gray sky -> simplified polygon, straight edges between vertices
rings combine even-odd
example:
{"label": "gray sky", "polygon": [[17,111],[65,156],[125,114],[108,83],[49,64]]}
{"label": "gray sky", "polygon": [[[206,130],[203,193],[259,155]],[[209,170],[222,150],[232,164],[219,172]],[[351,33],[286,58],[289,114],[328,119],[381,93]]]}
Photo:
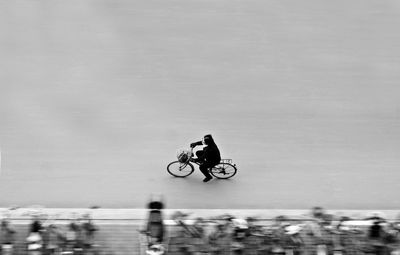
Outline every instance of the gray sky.
{"label": "gray sky", "polygon": [[[399,180],[400,153],[400,39],[397,29],[400,25],[400,5],[398,1],[263,1],[259,0],[243,1],[105,1],[18,1],[0,3],[0,146],[2,150],[2,171],[0,177],[0,207],[12,204],[43,204],[49,206],[87,206],[94,203],[112,207],[141,207],[151,193],[164,193],[172,207],[305,208],[318,204],[330,207],[355,209],[400,207],[396,195]],[[224,157],[233,158],[239,167],[239,175],[230,182],[214,182],[208,186],[203,185],[199,171],[186,180],[171,179],[166,173],[166,165],[175,158],[175,152],[208,133],[214,135]]]}

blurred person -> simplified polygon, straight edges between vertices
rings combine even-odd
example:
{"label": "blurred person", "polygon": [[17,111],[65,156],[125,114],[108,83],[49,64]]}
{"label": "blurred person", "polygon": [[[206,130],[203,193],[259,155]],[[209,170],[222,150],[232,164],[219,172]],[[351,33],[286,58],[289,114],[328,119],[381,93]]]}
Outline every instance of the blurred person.
{"label": "blurred person", "polygon": [[229,214],[225,214],[218,217],[219,219],[224,221],[224,232],[230,236],[232,249],[234,253],[235,254],[239,254],[243,253],[246,247],[245,246],[246,240],[250,235],[249,222],[248,220],[252,221],[252,218],[238,218],[234,216]]}
{"label": "blurred person", "polygon": [[332,218],[331,225],[327,228],[330,234],[331,234],[332,244],[332,251],[333,255],[341,255],[346,252],[345,245],[346,245],[346,241],[345,236],[349,233],[346,233],[345,229],[349,229],[347,227],[342,225],[347,221],[349,220],[347,219],[349,218],[341,216],[343,217],[338,217]]}
{"label": "blurred person", "polygon": [[263,233],[263,229],[262,225],[258,224],[257,223],[257,219],[253,217],[248,217],[246,218],[247,224],[247,235],[264,235]]}
{"label": "blurred person", "polygon": [[317,206],[315,207],[313,207],[311,213],[313,218],[316,219],[323,219],[323,218],[326,213],[325,214],[325,209],[321,207]]}
{"label": "blurred person", "polygon": [[38,255],[42,254],[43,248],[43,238],[42,234],[44,229],[40,220],[39,215],[33,215],[33,220],[29,227],[29,231],[28,235],[26,239],[27,245],[28,254],[31,255]]}
{"label": "blurred person", "polygon": [[382,240],[383,234],[384,234],[384,230],[382,224],[384,222],[378,219],[376,220],[374,220],[368,230],[368,238],[370,238],[372,240]]}
{"label": "blurred person", "polygon": [[61,232],[57,227],[56,225],[52,224],[50,224],[46,229],[44,233],[43,232],[43,237],[44,245],[46,253],[50,255],[57,254],[59,253],[61,248],[61,244],[63,243],[64,237]]}
{"label": "blurred person", "polygon": [[400,255],[400,247],[399,230],[396,224],[397,223],[391,222],[390,224],[389,222],[385,228],[385,232],[384,241],[386,245],[388,253],[389,253],[392,255]]}
{"label": "blurred person", "polygon": [[372,224],[368,229],[367,234],[368,242],[373,253],[377,255],[382,255],[387,253],[385,241],[386,232],[384,228],[384,226],[385,220],[377,218],[372,220]]}
{"label": "blurred person", "polygon": [[210,254],[221,255],[226,255],[230,254],[232,239],[230,234],[226,227],[229,226],[225,223],[226,224],[217,224],[212,232],[208,235],[208,239]]}
{"label": "blurred person", "polygon": [[82,238],[83,252],[84,254],[88,254],[90,252],[96,253],[95,249],[94,248],[96,247],[95,240],[95,234],[98,230],[98,229],[94,224],[89,214],[85,214],[84,216],[83,214],[83,222],[81,225],[81,234]]}
{"label": "blurred person", "polygon": [[185,222],[187,219],[188,214],[183,213],[179,211],[177,211],[172,215],[172,219],[176,222],[177,225],[181,227],[182,230],[189,236],[195,238],[202,238],[204,235],[204,231],[203,224],[204,220],[201,218],[196,218],[193,224],[186,224]]}
{"label": "blurred person", "polygon": [[192,254],[193,250],[194,250],[193,246],[191,242],[192,235],[184,221],[186,219],[187,215],[188,214],[183,213],[180,211],[176,211],[171,215],[171,219],[177,224],[177,228],[170,234],[170,237],[168,243],[168,253],[175,254]]}
{"label": "blurred person", "polygon": [[286,226],[284,229],[284,246],[286,253],[287,254],[294,255],[298,255],[303,254],[304,241],[302,237],[301,236],[300,231],[303,229],[298,225],[291,225],[293,224]]}
{"label": "blurred person", "polygon": [[331,236],[326,227],[329,224],[327,220],[325,210],[321,207],[313,207],[311,212],[312,216],[311,221],[307,222],[306,231],[309,237],[311,237],[313,245],[314,244],[317,255],[325,255],[329,253],[328,246],[332,246],[332,241]]}
{"label": "blurred person", "polygon": [[350,254],[359,254],[366,251],[366,245],[365,226],[359,225],[360,221],[351,218],[346,216],[342,216],[338,218],[338,220],[332,230],[334,238],[333,239],[334,251],[333,255]]}
{"label": "blurred person", "polygon": [[234,231],[233,234],[233,239],[236,241],[240,242],[244,240],[248,234],[249,229],[248,222],[246,219],[234,218],[230,220]]}
{"label": "blurred person", "polygon": [[199,217],[197,218],[196,218],[191,229],[192,229],[192,232],[195,237],[203,238],[205,235],[205,231],[204,227],[205,221],[203,218]]}
{"label": "blurred person", "polygon": [[10,225],[10,223],[8,219],[3,219],[1,222],[0,232],[1,252],[2,255],[9,255],[13,254],[14,250],[15,236],[16,232]]}
{"label": "blurred person", "polygon": [[41,234],[43,232],[44,228],[40,219],[39,216],[35,216],[34,215],[33,220],[30,225],[30,233],[37,233]]}
{"label": "blurred person", "polygon": [[246,235],[249,228],[249,223],[248,225],[247,219],[239,218],[229,214],[224,214],[219,216],[215,219],[223,220],[225,227],[225,232],[231,234],[233,239],[240,239],[244,237]]}
{"label": "blurred person", "polygon": [[[158,255],[164,254],[166,250],[164,242],[165,236],[165,228],[164,224],[163,215],[164,204],[161,197],[157,199],[155,199],[152,197],[147,205],[148,213],[148,217],[144,229],[139,231],[145,236],[142,236],[141,235],[141,242],[146,243],[146,254],[153,255],[160,254]],[[142,237],[146,237],[144,239]]]}
{"label": "blurred person", "polygon": [[285,216],[284,215],[280,215],[280,216],[275,217],[273,222],[271,226],[270,244],[269,251],[270,254],[285,254],[285,228],[290,225],[289,223],[289,219]]}
{"label": "blurred person", "polygon": [[242,227],[243,232],[242,233],[242,238],[239,243],[240,244],[233,253],[234,254],[257,255],[261,253],[262,254],[263,247],[263,243],[266,236],[263,232],[263,231],[259,225],[256,225],[256,219],[252,217],[247,217],[245,220],[245,226],[244,230]]}
{"label": "blurred person", "polygon": [[80,234],[81,229],[78,223],[74,220],[72,220],[68,225],[65,234],[65,241],[62,254],[77,254],[82,253],[83,249],[81,243],[80,236],[81,238],[81,232]]}
{"label": "blurred person", "polygon": [[208,253],[209,249],[208,248],[208,244],[206,238],[204,226],[205,222],[203,218],[197,217],[199,218],[196,218],[193,224],[190,229],[191,229],[191,236],[192,234],[191,242],[193,246],[193,251],[194,255]]}
{"label": "blurred person", "polygon": [[195,142],[190,144],[190,148],[195,148],[197,146],[204,145],[205,147],[201,150],[196,151],[196,154],[197,158],[191,159],[194,161],[200,163],[200,167],[199,168],[205,177],[206,178],[202,181],[205,182],[211,181],[212,177],[209,171],[210,169],[220,163],[221,159],[220,152],[211,134],[206,134],[208,135],[205,135],[202,141]]}
{"label": "blurred person", "polygon": [[159,244],[163,242],[164,241],[165,229],[163,218],[163,214],[164,204],[161,200],[162,199],[154,200],[154,199],[148,203],[149,214],[148,217],[145,233],[146,233],[149,240],[149,246],[155,244]]}
{"label": "blurred person", "polygon": [[283,246],[282,241],[283,240],[276,236],[273,236],[271,240],[271,245],[269,250],[269,254],[280,255],[285,255],[286,253],[286,252]]}
{"label": "blurred person", "polygon": [[186,246],[186,252],[193,254],[207,253],[208,250],[204,227],[204,222],[205,222],[203,218],[196,218],[192,224],[186,222],[187,218],[189,214],[184,213],[180,211],[176,211],[171,217],[179,228],[178,228],[177,232],[180,233],[180,237],[181,239],[185,238]]}

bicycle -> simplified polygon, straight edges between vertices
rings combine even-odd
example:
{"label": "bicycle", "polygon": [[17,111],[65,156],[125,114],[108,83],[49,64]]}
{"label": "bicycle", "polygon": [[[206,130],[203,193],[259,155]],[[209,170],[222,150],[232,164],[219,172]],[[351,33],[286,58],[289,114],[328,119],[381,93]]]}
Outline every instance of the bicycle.
{"label": "bicycle", "polygon": [[[193,147],[190,151],[186,150],[178,155],[178,160],[172,162],[168,164],[167,169],[168,173],[175,177],[183,178],[191,175],[194,171],[194,167],[192,163],[196,164],[200,167],[201,162],[193,160]],[[210,169],[210,174],[219,179],[228,179],[234,176],[237,172],[236,164],[232,164],[232,159],[221,159],[220,163]]]}

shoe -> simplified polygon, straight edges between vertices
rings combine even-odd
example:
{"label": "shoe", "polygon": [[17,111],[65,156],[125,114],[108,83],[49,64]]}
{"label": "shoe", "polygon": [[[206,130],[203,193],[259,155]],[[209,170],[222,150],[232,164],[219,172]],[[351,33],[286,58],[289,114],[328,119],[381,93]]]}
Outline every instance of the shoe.
{"label": "shoe", "polygon": [[206,177],[203,181],[203,182],[207,182],[213,179],[211,176],[210,177]]}

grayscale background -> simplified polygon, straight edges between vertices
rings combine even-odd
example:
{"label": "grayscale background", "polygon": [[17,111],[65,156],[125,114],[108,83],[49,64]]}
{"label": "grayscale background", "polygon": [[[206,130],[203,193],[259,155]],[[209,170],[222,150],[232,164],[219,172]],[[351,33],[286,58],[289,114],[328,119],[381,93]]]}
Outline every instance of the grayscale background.
{"label": "grayscale background", "polygon": [[[261,208],[302,209],[317,205],[335,209],[397,209],[400,205],[398,190],[400,179],[400,56],[400,2],[396,0],[339,0],[335,1],[257,0],[148,0],[144,1],[120,0],[18,0],[0,2],[0,144],[1,149],[0,206],[40,204],[49,207],[87,207],[95,204],[105,207],[141,208],[152,194],[163,194],[168,208]],[[183,180],[168,176],[165,165],[176,159],[176,152],[209,133],[213,134],[224,158],[232,158],[240,170],[236,177],[227,181],[214,180],[204,185],[200,171]]]}

